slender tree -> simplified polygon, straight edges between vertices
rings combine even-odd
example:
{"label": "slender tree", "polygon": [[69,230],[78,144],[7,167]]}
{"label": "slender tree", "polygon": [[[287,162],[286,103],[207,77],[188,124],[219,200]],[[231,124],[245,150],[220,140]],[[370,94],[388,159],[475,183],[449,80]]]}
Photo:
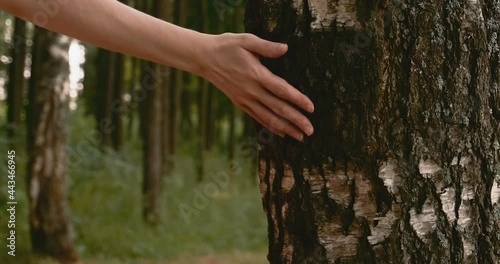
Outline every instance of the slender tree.
{"label": "slender tree", "polygon": [[[198,154],[196,158],[197,172],[197,180],[198,182],[203,180],[205,168],[206,159],[208,148],[208,134],[210,110],[210,89],[208,81],[200,77],[198,78],[199,82],[199,94],[198,111],[199,123],[198,121],[199,137],[198,148],[197,152]],[[208,11],[208,0],[201,0],[201,8],[199,9],[201,20],[201,31],[208,33],[210,29],[210,23]]]}
{"label": "slender tree", "polygon": [[246,26],[249,31],[267,39],[289,43],[289,51],[283,59],[263,61],[271,70],[305,93],[315,102],[316,110],[310,117],[317,132],[302,143],[290,139],[266,138],[261,147],[259,169],[263,204],[269,223],[269,262],[277,263],[500,263],[500,178],[500,114],[500,37],[500,4],[499,0],[467,1],[442,0],[430,1],[302,1],[256,0],[248,3]]}
{"label": "slender tree", "polygon": [[[175,70],[173,75],[172,82],[173,83],[170,89],[170,108],[171,106],[170,115],[170,129],[169,133],[170,143],[167,144],[170,148],[168,155],[169,157],[173,157],[176,152],[177,143],[178,137],[178,133],[180,114],[179,110],[180,106],[180,102],[184,84],[184,77],[186,73],[180,70]],[[188,18],[188,10],[189,12],[188,0],[179,0],[174,2],[174,9],[175,7],[174,20],[175,24],[185,27],[187,26]],[[176,164],[171,163],[172,168]]]}
{"label": "slender tree", "polygon": [[[101,145],[118,150],[122,149],[124,142],[124,117],[126,113],[123,100],[123,96],[125,92],[125,70],[124,66],[126,57],[124,55],[98,48],[96,58],[91,58],[96,65],[95,69],[89,69],[87,66],[87,70],[95,71],[95,81],[91,78],[86,79],[86,88],[84,92],[84,97],[86,98],[88,110],[95,115],[97,127],[102,136]],[[129,4],[130,0],[121,0],[122,3]]]}
{"label": "slender tree", "polygon": [[[165,110],[163,105],[165,97],[162,95],[168,91],[164,89],[165,84],[169,82],[168,73],[166,67],[158,64],[150,63],[145,69],[142,82],[144,94],[146,94],[146,98],[143,102],[143,114],[141,120],[143,123],[144,161],[143,166],[144,170],[143,183],[144,207],[144,217],[147,222],[152,223],[158,223],[160,212],[160,205],[161,177],[164,171],[164,165],[166,160],[164,157],[168,152],[163,148],[167,145],[163,142],[166,140],[164,131],[165,127],[162,123],[169,117],[163,115]],[[168,18],[169,8],[169,4],[168,0],[158,0],[154,2],[152,15],[162,19]]]}
{"label": "slender tree", "polygon": [[115,54],[116,58],[115,61],[114,72],[114,82],[112,88],[111,86],[113,92],[112,97],[113,99],[109,107],[111,110],[112,123],[115,128],[113,129],[111,137],[112,137],[112,145],[115,150],[121,150],[123,146],[124,142],[124,126],[123,122],[125,113],[124,108],[123,96],[125,92],[125,75],[124,77],[125,56],[122,54]]}
{"label": "slender tree", "polygon": [[36,32],[34,44],[32,74],[29,92],[28,127],[28,151],[30,155],[28,171],[29,218],[32,248],[34,252],[55,257],[66,263],[76,261],[78,257],[72,241],[72,227],[69,214],[67,195],[67,145],[68,141],[67,128],[67,122],[69,95],[69,62],[68,62],[70,38],[38,28]]}
{"label": "slender tree", "polygon": [[7,101],[8,105],[7,132],[8,137],[13,137],[16,133],[17,126],[20,124],[21,118],[21,113],[23,106],[23,95],[25,88],[26,81],[24,76],[26,56],[27,56],[27,49],[26,22],[18,18],[14,18],[14,33],[11,39],[12,48],[11,53],[12,62],[9,67],[9,79],[7,87]]}

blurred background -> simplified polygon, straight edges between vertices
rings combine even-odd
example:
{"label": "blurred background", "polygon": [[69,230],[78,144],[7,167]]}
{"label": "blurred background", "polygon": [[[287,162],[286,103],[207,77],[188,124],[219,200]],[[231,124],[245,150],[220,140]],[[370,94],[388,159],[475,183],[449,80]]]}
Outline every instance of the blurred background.
{"label": "blurred background", "polygon": [[[59,258],[58,254],[74,254],[84,263],[266,263],[267,231],[265,215],[262,210],[256,171],[256,135],[253,121],[233,106],[225,96],[209,83],[197,76],[94,47],[70,38],[51,33],[2,12],[0,16],[0,145],[1,153],[0,206],[0,263],[54,263]],[[128,5],[157,17],[191,29],[216,34],[224,32],[243,32],[243,20],[246,0],[122,0]],[[7,205],[9,198],[7,150],[15,150],[16,178],[15,190],[16,210],[16,257],[8,256],[4,242],[9,232]],[[51,247],[48,242],[53,235],[67,242],[63,251]],[[41,221],[57,230],[31,228]],[[59,195],[61,190],[66,192],[66,197]]]}

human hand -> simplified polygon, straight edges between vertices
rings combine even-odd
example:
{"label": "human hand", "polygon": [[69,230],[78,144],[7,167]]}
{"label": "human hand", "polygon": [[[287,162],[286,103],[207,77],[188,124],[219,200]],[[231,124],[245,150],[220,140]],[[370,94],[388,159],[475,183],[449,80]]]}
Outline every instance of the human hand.
{"label": "human hand", "polygon": [[314,112],[314,106],[310,99],[279,77],[275,75],[260,63],[257,55],[272,58],[277,58],[285,54],[288,49],[287,45],[263,40],[252,34],[238,34],[226,33],[221,35],[207,35],[209,39],[206,43],[207,49],[199,53],[203,56],[199,75],[211,82],[230,98],[233,103],[242,109],[273,133],[282,137],[288,135],[300,141],[303,141],[303,134],[310,135],[314,132],[313,126],[307,118],[293,106],[295,105],[309,112]]}

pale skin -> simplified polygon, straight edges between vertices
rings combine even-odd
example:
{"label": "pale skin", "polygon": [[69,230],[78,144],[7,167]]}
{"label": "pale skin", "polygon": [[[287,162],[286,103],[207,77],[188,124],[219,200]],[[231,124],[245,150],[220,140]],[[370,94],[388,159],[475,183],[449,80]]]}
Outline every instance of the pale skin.
{"label": "pale skin", "polygon": [[281,78],[275,75],[262,65],[256,55],[271,58],[279,58],[288,51],[287,45],[263,40],[251,34],[237,34],[227,33],[219,35],[209,35],[180,27],[145,14],[114,0],[0,0],[0,9],[45,28],[109,50],[126,54],[193,73],[208,80],[229,97],[231,101],[272,132],[282,137],[288,135],[302,142],[304,135],[311,135],[314,131],[311,123],[297,108],[313,113],[314,106],[311,100]]}

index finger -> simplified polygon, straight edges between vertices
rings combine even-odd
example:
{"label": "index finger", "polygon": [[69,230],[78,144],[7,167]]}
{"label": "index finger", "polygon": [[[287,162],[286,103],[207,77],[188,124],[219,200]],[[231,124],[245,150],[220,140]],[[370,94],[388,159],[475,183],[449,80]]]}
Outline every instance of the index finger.
{"label": "index finger", "polygon": [[314,110],[314,105],[310,99],[305,95],[292,86],[286,81],[280,77],[275,75],[266,68],[264,66],[265,70],[264,78],[260,80],[262,86],[263,86],[274,94],[278,97],[282,99],[286,100],[294,104],[308,112],[312,113]]}

